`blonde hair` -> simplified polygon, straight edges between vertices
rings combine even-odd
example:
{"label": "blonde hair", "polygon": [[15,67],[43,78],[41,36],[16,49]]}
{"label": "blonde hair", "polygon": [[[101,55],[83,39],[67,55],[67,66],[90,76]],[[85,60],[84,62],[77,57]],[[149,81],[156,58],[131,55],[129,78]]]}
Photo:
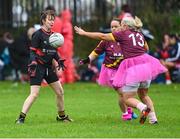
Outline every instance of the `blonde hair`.
{"label": "blonde hair", "polygon": [[133,29],[138,30],[142,28],[143,24],[141,20],[141,19],[136,16],[135,17],[135,18],[130,17],[126,17],[122,19],[122,23],[128,25],[129,27],[129,28]]}
{"label": "blonde hair", "polygon": [[122,23],[129,26],[130,28],[134,28],[135,26],[135,20],[131,17],[126,17],[122,19],[121,23]]}
{"label": "blonde hair", "polygon": [[135,15],[135,20],[134,18],[135,23],[135,27],[138,29],[142,28],[143,24],[141,20],[141,19],[136,16]]}

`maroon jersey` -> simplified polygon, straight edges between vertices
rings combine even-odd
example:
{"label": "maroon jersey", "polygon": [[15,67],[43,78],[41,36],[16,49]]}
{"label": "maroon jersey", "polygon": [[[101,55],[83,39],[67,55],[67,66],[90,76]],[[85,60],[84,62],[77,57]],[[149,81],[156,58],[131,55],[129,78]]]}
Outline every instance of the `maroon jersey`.
{"label": "maroon jersey", "polygon": [[106,67],[111,68],[116,68],[114,69],[118,68],[118,67],[120,63],[123,58],[122,52],[121,50],[120,43],[118,42],[103,41],[102,40],[94,50],[93,52],[94,52],[99,55],[103,54],[104,53],[105,53],[105,57],[103,63],[103,65],[104,63]]}
{"label": "maroon jersey", "polygon": [[112,34],[115,40],[120,43],[123,55],[125,59],[128,58],[138,56],[144,54],[146,51],[144,47],[145,41],[143,34],[140,32],[139,32],[132,30],[127,30],[123,31],[113,32]]}

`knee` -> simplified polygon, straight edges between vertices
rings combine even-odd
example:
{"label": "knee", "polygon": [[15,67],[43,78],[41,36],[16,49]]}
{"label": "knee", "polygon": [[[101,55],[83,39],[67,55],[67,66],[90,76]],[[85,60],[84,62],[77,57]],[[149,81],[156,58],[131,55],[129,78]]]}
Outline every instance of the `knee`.
{"label": "knee", "polygon": [[142,97],[142,99],[146,97],[147,95],[148,89],[138,89],[138,95],[141,100]]}
{"label": "knee", "polygon": [[38,93],[31,93],[30,95],[32,99],[36,99],[38,97]]}
{"label": "knee", "polygon": [[121,96],[119,96],[118,101],[119,104],[124,103],[124,98]]}
{"label": "knee", "polygon": [[131,96],[124,94],[122,94],[121,98],[121,102],[122,101],[126,103],[126,102],[130,97],[131,99]]}
{"label": "knee", "polygon": [[146,100],[148,95],[146,94],[141,94],[143,95],[139,95],[139,99],[142,101]]}
{"label": "knee", "polygon": [[62,97],[64,95],[64,91],[61,87],[60,89],[58,89],[57,93],[56,93],[58,97]]}

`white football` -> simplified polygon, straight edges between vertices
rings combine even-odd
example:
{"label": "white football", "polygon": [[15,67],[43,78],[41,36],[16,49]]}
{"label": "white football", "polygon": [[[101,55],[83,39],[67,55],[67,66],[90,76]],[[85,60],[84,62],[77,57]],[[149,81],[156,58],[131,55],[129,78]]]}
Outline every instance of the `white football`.
{"label": "white football", "polygon": [[64,38],[62,34],[58,33],[53,33],[49,38],[49,43],[52,47],[57,48],[64,44]]}

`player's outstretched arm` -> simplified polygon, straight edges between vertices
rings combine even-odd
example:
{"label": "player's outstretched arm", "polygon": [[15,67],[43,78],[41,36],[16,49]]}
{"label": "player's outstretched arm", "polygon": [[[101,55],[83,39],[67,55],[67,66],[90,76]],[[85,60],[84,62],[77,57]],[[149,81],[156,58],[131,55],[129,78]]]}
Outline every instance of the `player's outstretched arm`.
{"label": "player's outstretched arm", "polygon": [[98,57],[98,53],[97,55],[93,50],[90,55],[85,59],[81,59],[79,62],[80,65],[89,64]]}
{"label": "player's outstretched arm", "polygon": [[110,34],[106,34],[98,32],[87,32],[79,27],[75,26],[74,29],[76,32],[78,34],[82,36],[84,36],[94,39],[101,40],[114,41],[114,40],[111,36]]}

